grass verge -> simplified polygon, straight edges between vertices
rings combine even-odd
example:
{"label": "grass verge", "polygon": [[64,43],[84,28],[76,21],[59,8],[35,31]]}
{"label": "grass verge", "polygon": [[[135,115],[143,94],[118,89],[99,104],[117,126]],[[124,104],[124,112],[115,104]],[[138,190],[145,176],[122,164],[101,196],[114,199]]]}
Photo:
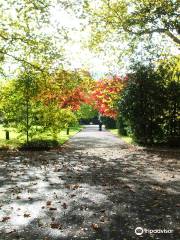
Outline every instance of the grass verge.
{"label": "grass verge", "polygon": [[[11,128],[5,129],[1,124],[0,126],[0,149],[14,149],[18,148],[25,143],[26,139],[24,138],[26,137],[19,133],[18,133],[16,129],[15,128]],[[61,145],[65,143],[65,142],[69,140],[69,138],[73,136],[79,132],[82,128],[82,126],[76,126],[78,127],[74,127],[70,128],[69,135],[67,135],[67,130],[65,129],[58,133],[60,134],[57,135],[57,139],[56,139],[60,146]],[[49,131],[44,131],[46,132],[39,133],[33,136],[32,141],[51,141],[53,140],[52,135]],[[6,140],[5,137],[6,137],[5,132],[6,129],[7,131],[8,129],[9,133],[10,140]]]}
{"label": "grass verge", "polygon": [[131,137],[127,136],[123,136],[118,133],[118,129],[109,129],[112,134],[122,139],[123,140],[125,140],[123,141],[129,144],[135,144],[135,143]]}

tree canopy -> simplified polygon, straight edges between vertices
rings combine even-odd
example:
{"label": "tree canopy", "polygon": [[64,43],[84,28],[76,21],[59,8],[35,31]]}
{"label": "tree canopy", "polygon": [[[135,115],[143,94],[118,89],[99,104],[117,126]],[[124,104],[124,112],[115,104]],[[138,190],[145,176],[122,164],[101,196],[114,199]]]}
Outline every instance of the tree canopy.
{"label": "tree canopy", "polygon": [[110,32],[114,31],[117,33],[122,33],[124,32],[130,34],[130,35],[141,36],[145,34],[150,34],[157,33],[164,34],[171,38],[174,43],[180,44],[179,34],[180,32],[178,16],[179,16],[179,2],[176,0],[142,0],[138,1],[130,0],[98,0],[99,5],[93,6],[90,2],[85,4],[85,9],[91,10],[92,16],[93,16],[91,20],[93,24],[96,38],[101,36],[103,32],[107,34]]}

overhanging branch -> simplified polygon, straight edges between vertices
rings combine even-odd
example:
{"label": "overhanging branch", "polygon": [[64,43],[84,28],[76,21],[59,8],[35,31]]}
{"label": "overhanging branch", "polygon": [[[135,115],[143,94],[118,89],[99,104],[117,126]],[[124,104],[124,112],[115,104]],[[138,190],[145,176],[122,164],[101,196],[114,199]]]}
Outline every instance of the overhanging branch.
{"label": "overhanging branch", "polygon": [[38,71],[45,72],[43,71],[45,70],[40,67],[30,62],[29,62],[26,60],[22,58],[17,57],[9,53],[5,52],[1,50],[0,49],[0,53],[1,53],[12,58],[18,62],[24,63],[34,68],[35,69],[40,70]]}
{"label": "overhanging branch", "polygon": [[167,34],[165,35],[167,35],[175,42],[179,44],[180,44],[180,39],[173,34],[169,31],[164,32]]}

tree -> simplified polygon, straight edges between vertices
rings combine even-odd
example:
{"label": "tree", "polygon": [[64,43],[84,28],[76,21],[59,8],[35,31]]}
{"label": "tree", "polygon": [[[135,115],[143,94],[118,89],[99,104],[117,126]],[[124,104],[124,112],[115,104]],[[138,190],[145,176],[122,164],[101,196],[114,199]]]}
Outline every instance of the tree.
{"label": "tree", "polygon": [[169,37],[174,41],[174,43],[180,44],[179,35],[180,31],[178,19],[179,13],[179,2],[176,0],[138,0],[140,1],[132,0],[101,0],[97,6],[93,9],[91,2],[85,4],[85,9],[88,9],[88,12],[91,12],[93,17],[97,21],[92,20],[95,34],[96,38],[102,38],[102,33],[106,34],[111,33],[114,31],[117,33],[127,33],[131,35],[140,36],[146,34],[158,33],[167,35]]}
{"label": "tree", "polygon": [[113,118],[116,118],[117,114],[117,109],[118,109],[117,105],[118,101],[120,98],[120,93],[124,85],[126,78],[123,79],[117,76],[112,77],[114,78],[109,78],[100,80],[96,82],[94,88],[91,93],[89,98],[93,107],[98,111],[101,115]]}
{"label": "tree", "polygon": [[78,110],[80,108],[81,104],[86,102],[87,97],[86,96],[88,92],[91,88],[92,87],[93,81],[89,73],[85,71],[80,70],[78,71],[69,71],[62,69],[58,69],[51,75],[47,83],[47,87],[43,88],[38,98],[42,101],[47,105],[53,102],[57,104],[60,108],[70,108],[74,111]]}
{"label": "tree", "polygon": [[[77,118],[75,114],[71,104],[66,106],[62,107],[62,103],[64,103],[63,99],[61,103],[59,100],[66,91],[66,89],[61,88],[58,84],[62,83],[62,85],[64,88],[63,81],[56,82],[52,87],[52,82],[49,78],[44,80],[44,74],[33,69],[25,68],[23,72],[21,72],[17,78],[10,81],[5,84],[2,90],[1,101],[1,110],[3,114],[3,122],[5,126],[11,126],[17,128],[18,131],[26,134],[26,140],[28,144],[30,138],[39,133],[47,131],[50,131],[54,139],[57,139],[57,134],[63,129],[77,124]],[[59,97],[58,93],[62,95]],[[69,86],[71,90],[72,86]],[[72,81],[75,79],[71,79]]]}
{"label": "tree", "polygon": [[55,104],[55,106],[52,102],[50,105],[44,106],[41,120],[41,125],[43,126],[44,130],[50,130],[50,131],[52,134],[54,140],[58,139],[57,138],[58,133],[64,129],[67,128],[77,125],[78,123],[76,115],[74,114],[70,108],[62,109]]}
{"label": "tree", "polygon": [[132,133],[136,141],[143,144],[168,142],[169,137],[176,139],[176,144],[180,134],[179,119],[178,117],[180,109],[179,101],[180,89],[180,83],[176,75],[177,71],[177,62],[173,60],[174,64],[170,64],[171,61],[168,59],[168,64],[162,63],[157,67],[151,64],[149,65],[144,65],[141,63],[135,64],[132,69],[132,73],[128,77],[128,82],[125,88],[123,89],[119,103],[119,131],[122,132],[122,128],[123,126],[126,133]]}
{"label": "tree", "polygon": [[69,127],[77,124],[78,113],[82,104],[86,102],[86,94],[88,90],[92,83],[92,79],[89,73],[85,71],[68,71],[63,69],[59,69],[52,73],[51,75],[47,80],[45,86],[42,86],[40,93],[36,97],[36,101],[40,101],[43,105],[43,112],[41,116],[41,122],[45,129],[49,129],[52,133],[54,138],[56,138],[58,132],[65,128],[69,128]]}
{"label": "tree", "polygon": [[[63,57],[63,47],[61,44],[57,44],[55,37],[53,37],[47,32],[52,30],[50,19],[50,11],[53,0],[34,0],[30,1],[26,0],[12,1],[14,0],[9,0],[5,1],[2,1],[0,9],[0,15],[1,19],[0,28],[0,73],[5,75],[9,77],[9,72],[7,72],[7,68],[2,65],[13,65],[18,68],[19,66],[26,65],[39,71],[45,72],[46,74],[50,72],[54,66],[55,62],[62,61]],[[59,37],[58,41],[61,42],[64,37]]]}
{"label": "tree", "polygon": [[180,58],[178,57],[171,57],[171,58],[164,60],[163,60],[159,62],[158,71],[159,73],[165,81],[165,85],[167,93],[167,104],[165,109],[166,115],[166,122],[165,127],[167,134],[171,139],[180,136],[180,118],[179,120],[180,112],[180,81],[179,77],[180,69]]}
{"label": "tree", "polygon": [[34,71],[29,69],[24,69],[24,71],[20,72],[19,76],[15,79],[11,80],[7,83],[5,85],[2,90],[1,105],[1,109],[3,113],[3,122],[5,126],[12,126],[16,128],[21,132],[26,134],[26,141],[29,142],[29,135],[33,136],[34,127],[37,123],[37,113],[40,109],[39,108],[40,106],[38,102],[35,102],[35,97],[40,90],[41,84],[41,77],[40,73]]}

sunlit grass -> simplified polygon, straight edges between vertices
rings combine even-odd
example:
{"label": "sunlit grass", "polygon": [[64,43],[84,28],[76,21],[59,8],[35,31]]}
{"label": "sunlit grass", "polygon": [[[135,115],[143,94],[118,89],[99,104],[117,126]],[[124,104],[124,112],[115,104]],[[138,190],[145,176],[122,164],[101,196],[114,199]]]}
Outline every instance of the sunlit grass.
{"label": "sunlit grass", "polygon": [[[26,141],[25,135],[20,134],[15,128],[4,128],[1,124],[0,126],[0,148],[16,148],[18,147]],[[74,127],[70,128],[69,135],[67,135],[67,130],[65,129],[59,132],[59,133],[57,136],[57,141],[61,144],[65,143],[69,138],[73,136],[77,133],[82,129],[82,126],[76,126],[78,127]],[[35,134],[32,139],[35,140],[53,140],[52,135],[49,130],[44,132]],[[10,139],[8,140],[6,140],[6,135],[5,131],[8,130]]]}
{"label": "sunlit grass", "polygon": [[132,138],[128,136],[123,136],[118,133],[118,129],[110,129],[110,132],[115,135],[119,137],[127,143],[130,144],[135,144]]}

